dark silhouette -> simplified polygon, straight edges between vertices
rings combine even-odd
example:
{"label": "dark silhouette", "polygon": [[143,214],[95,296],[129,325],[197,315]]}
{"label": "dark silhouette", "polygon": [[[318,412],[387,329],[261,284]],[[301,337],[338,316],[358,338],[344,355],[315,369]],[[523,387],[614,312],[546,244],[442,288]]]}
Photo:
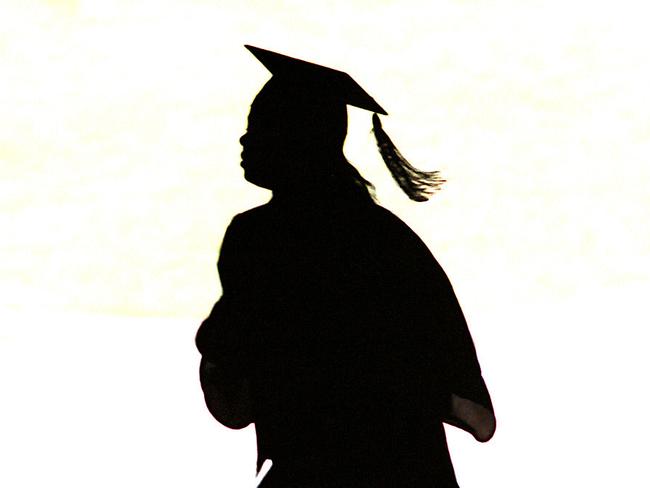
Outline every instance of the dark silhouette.
{"label": "dark silhouette", "polygon": [[[386,113],[348,75],[253,48],[249,48],[274,74],[251,105],[247,131],[242,138],[242,163],[247,181],[273,191],[271,202],[236,216],[225,233],[218,265],[224,293],[198,331],[196,344],[202,354],[201,381],[209,411],[223,424],[236,430],[255,422],[258,445],[258,469],[266,458],[274,463],[262,487],[457,487],[443,428],[444,421],[470,432],[478,441],[488,441],[496,428],[492,407],[463,314],[447,277],[425,245],[406,224],[375,202],[371,186],[344,157],[342,149],[347,129],[346,103],[361,106],[377,113]],[[373,117],[379,147],[396,181],[413,200],[424,200],[441,182],[436,172],[424,173],[407,164]]]}

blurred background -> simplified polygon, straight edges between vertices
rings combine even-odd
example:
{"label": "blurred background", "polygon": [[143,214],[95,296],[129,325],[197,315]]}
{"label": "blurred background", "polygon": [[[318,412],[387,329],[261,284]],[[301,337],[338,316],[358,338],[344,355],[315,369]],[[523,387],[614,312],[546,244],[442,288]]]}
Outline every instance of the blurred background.
{"label": "blurred background", "polygon": [[650,289],[650,121],[648,103],[650,43],[645,2],[520,1],[389,1],[49,0],[0,0],[0,435],[0,485],[15,488],[41,486],[92,487],[253,487],[255,453],[254,428],[231,432],[212,419],[203,404],[193,335],[220,292],[215,264],[224,230],[234,214],[266,201],[270,194],[243,181],[238,140],[245,129],[250,101],[270,75],[242,46],[251,44],[349,72],[389,113],[383,125],[407,159],[422,169],[439,169],[449,183],[425,205],[411,202],[396,187],[375,148],[369,113],[351,107],[346,155],[376,187],[379,201],[409,223],[425,240],[450,277],[469,323],[499,420],[496,437],[486,445],[453,428],[448,429],[450,448],[461,487],[649,486],[644,443],[650,433],[643,416],[649,406],[646,328],[650,317],[645,301]]}

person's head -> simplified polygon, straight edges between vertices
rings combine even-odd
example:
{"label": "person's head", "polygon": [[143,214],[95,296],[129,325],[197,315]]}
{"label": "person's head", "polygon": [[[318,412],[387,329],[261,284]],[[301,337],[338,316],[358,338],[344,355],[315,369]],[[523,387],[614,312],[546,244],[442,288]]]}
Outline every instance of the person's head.
{"label": "person's head", "polygon": [[254,100],[249,114],[247,131],[240,139],[243,148],[242,161],[246,179],[253,184],[276,191],[306,195],[318,193],[361,194],[368,197],[373,188],[345,158],[342,150],[347,130],[347,104],[373,112],[373,128],[381,156],[396,182],[411,199],[424,202],[444,182],[435,171],[422,171],[412,166],[399,152],[383,129],[378,114],[388,115],[386,111],[359,85],[347,73],[251,46],[245,46],[273,75]]}
{"label": "person's head", "polygon": [[246,179],[253,184],[273,190],[301,188],[325,183],[344,164],[343,145],[347,131],[347,111],[345,103],[326,94],[315,96],[319,88],[311,85],[298,85],[281,77],[272,77],[255,98],[251,106],[246,133],[240,139],[243,148],[242,161]]}

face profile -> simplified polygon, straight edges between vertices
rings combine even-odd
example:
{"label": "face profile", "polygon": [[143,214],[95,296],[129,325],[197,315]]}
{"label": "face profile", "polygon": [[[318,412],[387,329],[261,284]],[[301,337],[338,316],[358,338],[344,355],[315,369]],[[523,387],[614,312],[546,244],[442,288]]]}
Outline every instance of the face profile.
{"label": "face profile", "polygon": [[242,166],[246,180],[260,187],[273,190],[278,188],[287,177],[287,173],[292,161],[296,160],[295,149],[290,141],[292,133],[297,131],[295,123],[293,128],[290,122],[290,114],[282,110],[281,99],[270,96],[263,89],[254,100],[249,113],[246,133],[239,139],[242,146]]}
{"label": "face profile", "polygon": [[241,166],[244,171],[244,176],[247,181],[260,187],[273,190],[275,186],[274,182],[278,177],[278,172],[280,164],[278,160],[280,142],[277,138],[271,137],[270,127],[264,125],[262,117],[256,115],[255,111],[251,111],[248,120],[248,124],[246,132],[241,136],[240,143],[242,147],[241,158]]}
{"label": "face profile", "polygon": [[239,138],[242,146],[242,166],[246,181],[270,190],[293,189],[316,183],[324,177],[332,161],[340,160],[347,129],[347,112],[345,104],[324,95],[315,97],[311,91],[299,86],[289,85],[272,78],[255,97],[249,113],[246,133]]}

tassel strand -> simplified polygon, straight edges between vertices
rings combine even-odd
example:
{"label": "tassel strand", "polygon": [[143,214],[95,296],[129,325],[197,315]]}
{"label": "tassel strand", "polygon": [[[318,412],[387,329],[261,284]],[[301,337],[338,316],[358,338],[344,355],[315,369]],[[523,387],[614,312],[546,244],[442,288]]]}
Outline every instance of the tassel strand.
{"label": "tassel strand", "polygon": [[383,129],[378,115],[375,113],[372,118],[373,124],[373,130],[381,156],[394,179],[407,196],[412,200],[420,202],[426,201],[447,181],[440,177],[439,171],[421,171],[411,165],[401,154],[392,141]]}

